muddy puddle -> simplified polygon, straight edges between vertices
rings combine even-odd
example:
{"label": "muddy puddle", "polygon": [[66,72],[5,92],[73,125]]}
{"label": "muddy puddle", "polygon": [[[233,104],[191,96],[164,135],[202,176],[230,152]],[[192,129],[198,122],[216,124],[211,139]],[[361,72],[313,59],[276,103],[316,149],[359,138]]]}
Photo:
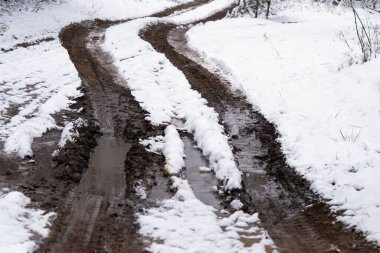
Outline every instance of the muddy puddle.
{"label": "muddy puddle", "polygon": [[128,159],[127,154],[132,144],[130,143],[126,143],[123,138],[117,137],[102,136],[98,141],[98,145],[92,153],[89,164],[89,169],[85,172],[80,181],[77,191],[78,194],[90,194],[103,196],[108,200],[115,197],[122,198],[125,196],[126,180],[124,174],[124,163],[125,159]]}
{"label": "muddy puddle", "polygon": [[63,252],[69,249],[75,251],[81,248],[85,248],[91,240],[99,214],[104,211],[104,208],[108,208],[116,202],[121,202],[125,199],[126,185],[126,180],[124,174],[124,162],[131,145],[123,140],[123,138],[104,135],[98,139],[98,144],[91,155],[89,163],[89,167],[82,177],[77,188],[70,193],[66,205],[71,208],[65,220],[66,224],[65,228],[59,233],[59,239],[52,248],[52,252]]}
{"label": "muddy puddle", "polygon": [[221,208],[220,204],[220,200],[218,200],[216,195],[215,188],[218,184],[218,182],[213,172],[209,171],[201,171],[200,167],[201,168],[208,168],[208,163],[206,159],[202,154],[200,150],[196,147],[194,141],[189,137],[186,136],[181,138],[185,146],[184,148],[186,157],[185,160],[185,170],[186,178],[189,182],[191,186],[196,197],[205,204],[213,207],[217,209]]}

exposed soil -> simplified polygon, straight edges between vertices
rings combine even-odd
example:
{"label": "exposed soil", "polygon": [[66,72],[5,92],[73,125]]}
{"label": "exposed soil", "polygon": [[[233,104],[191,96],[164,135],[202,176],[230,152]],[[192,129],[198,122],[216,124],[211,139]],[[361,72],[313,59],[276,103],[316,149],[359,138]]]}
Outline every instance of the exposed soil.
{"label": "exposed soil", "polygon": [[[156,50],[165,54],[168,59],[180,70],[185,74],[193,89],[198,90],[213,108],[219,113],[221,120],[231,137],[230,143],[234,147],[235,155],[241,169],[244,173],[245,190],[250,196],[248,206],[259,212],[263,225],[269,232],[280,252],[302,253],[309,252],[379,252],[379,248],[365,240],[364,236],[344,227],[342,223],[336,221],[335,217],[329,212],[329,207],[325,204],[311,191],[307,182],[286,165],[284,156],[281,151],[280,144],[275,140],[278,136],[274,126],[267,121],[262,115],[252,109],[252,107],[240,93],[232,90],[226,81],[211,73],[196,62],[183,55],[197,55],[188,48],[184,36],[186,29],[176,27],[170,24],[157,24],[145,30],[139,35],[154,46]],[[216,20],[224,16],[226,12],[224,11],[202,21]],[[199,63],[202,59],[198,57]]]}

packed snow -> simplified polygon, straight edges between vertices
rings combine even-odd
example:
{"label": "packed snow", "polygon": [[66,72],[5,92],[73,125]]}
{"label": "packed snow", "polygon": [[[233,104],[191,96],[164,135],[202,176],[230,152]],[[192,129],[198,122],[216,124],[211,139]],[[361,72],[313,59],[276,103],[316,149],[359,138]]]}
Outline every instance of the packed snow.
{"label": "packed snow", "polygon": [[210,165],[219,180],[223,182],[225,189],[241,188],[241,174],[235,163],[233,154],[228,143],[228,139],[224,132],[223,126],[219,124],[218,115],[213,108],[207,106],[207,101],[202,98],[200,94],[192,89],[184,74],[175,67],[170,62],[163,54],[156,52],[150,44],[141,39],[138,35],[140,30],[150,24],[161,21],[168,22],[172,21],[179,24],[203,18],[230,5],[234,1],[228,0],[217,0],[209,3],[188,12],[164,19],[152,18],[146,18],[138,19],[107,29],[103,48],[112,55],[114,62],[120,73],[125,79],[133,95],[140,104],[149,114],[146,118],[154,125],[171,123],[173,119],[181,119],[185,121],[183,129],[193,134],[198,146],[209,160]]}
{"label": "packed snow", "polygon": [[[352,49],[355,44],[355,34],[347,37],[352,51],[340,37],[341,33],[354,32],[352,11],[341,8],[334,9],[311,7],[311,2],[279,13],[268,20],[245,17],[209,22],[191,28],[186,35],[190,46],[198,52],[212,66],[222,68],[235,88],[240,89],[247,97],[250,103],[275,125],[280,135],[278,140],[281,144],[289,165],[311,182],[311,188],[326,199],[334,211],[344,210],[339,219],[365,233],[368,239],[380,242],[380,201],[379,197],[380,165],[380,58],[375,58],[366,63],[361,63],[356,51]],[[379,15],[366,15],[375,23],[380,23]],[[362,18],[366,16],[364,11],[360,11]]]}
{"label": "packed snow", "polygon": [[12,191],[4,188],[0,190],[0,221],[1,219],[0,228],[0,252],[15,253],[28,252],[32,252],[37,248],[37,244],[31,237],[39,238],[46,237],[49,231],[47,226],[50,225],[50,220],[56,215],[53,213],[46,213],[41,210],[27,207],[31,202],[31,200],[20,192]]}

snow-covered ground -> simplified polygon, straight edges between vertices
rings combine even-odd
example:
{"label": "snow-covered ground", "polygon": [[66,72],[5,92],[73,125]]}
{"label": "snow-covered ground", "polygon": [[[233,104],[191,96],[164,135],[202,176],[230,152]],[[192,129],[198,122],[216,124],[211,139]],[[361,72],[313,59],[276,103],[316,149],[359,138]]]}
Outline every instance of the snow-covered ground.
{"label": "snow-covered ground", "polygon": [[[22,158],[33,155],[32,145],[34,138],[42,136],[49,129],[60,129],[65,130],[61,139],[62,143],[66,140],[70,122],[65,127],[59,126],[52,116],[56,113],[67,109],[76,97],[81,95],[77,89],[80,85],[78,74],[68,55],[67,51],[61,46],[58,37],[60,30],[71,23],[94,18],[113,19],[131,18],[146,15],[176,5],[182,1],[157,0],[71,0],[61,4],[41,5],[42,9],[35,10],[32,4],[22,3],[8,13],[0,13],[0,148],[4,148],[6,152],[15,154]],[[7,192],[3,191],[0,198],[0,215],[1,219],[0,230],[1,237],[0,242],[0,252],[31,252],[37,244],[30,239],[33,234],[38,234],[43,237],[47,235],[48,218],[41,210],[28,209],[25,204],[30,200],[19,192]],[[26,48],[16,46],[21,43],[36,44]],[[8,211],[14,209],[14,214]]]}
{"label": "snow-covered ground", "polygon": [[74,102],[71,100],[81,94],[77,89],[80,85],[80,80],[75,68],[71,62],[68,53],[57,40],[26,48],[21,48],[1,55],[0,74],[0,141],[4,141],[4,148],[6,152],[15,152],[22,158],[33,154],[31,146],[34,138],[39,137],[48,130],[57,127],[56,123],[52,115],[63,109],[67,109],[70,104]]}
{"label": "snow-covered ground", "polygon": [[[353,17],[351,11],[343,9],[314,8],[308,3],[286,11],[281,11],[267,20],[247,18],[226,19],[197,26],[189,30],[187,36],[190,46],[199,52],[213,66],[217,65],[222,68],[233,85],[244,93],[251,104],[265,116],[269,121],[274,123],[280,135],[279,141],[286,156],[288,164],[310,181],[312,189],[322,195],[331,205],[332,210],[345,210],[339,219],[365,233],[368,239],[380,242],[380,186],[380,97],[380,58],[374,59],[366,63],[348,64],[357,60],[357,51],[350,52],[346,44],[337,37],[340,32],[353,31]],[[375,23],[380,23],[379,15],[367,15]],[[349,39],[348,42],[352,48],[355,42]],[[362,11],[362,17],[366,16]]]}
{"label": "snow-covered ground", "polygon": [[55,213],[46,213],[42,210],[27,207],[31,200],[22,194],[22,193],[14,191],[10,191],[7,189],[2,189],[0,192],[0,248],[0,252],[15,252],[19,253],[28,252],[32,252],[38,247],[35,241],[30,240],[30,237],[40,238],[47,236],[49,230],[46,225],[50,224],[50,219],[54,217]]}

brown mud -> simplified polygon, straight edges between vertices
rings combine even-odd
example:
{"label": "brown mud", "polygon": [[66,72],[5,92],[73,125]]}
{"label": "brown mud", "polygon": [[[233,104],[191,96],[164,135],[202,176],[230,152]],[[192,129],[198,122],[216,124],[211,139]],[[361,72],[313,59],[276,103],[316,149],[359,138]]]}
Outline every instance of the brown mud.
{"label": "brown mud", "polygon": [[134,215],[135,209],[141,206],[133,191],[135,182],[139,179],[143,180],[148,177],[148,171],[152,173],[159,170],[163,163],[162,158],[156,155],[150,154],[139,145],[139,139],[161,133],[161,129],[153,129],[145,119],[146,114],[139,106],[129,91],[122,86],[121,80],[110,64],[110,59],[106,54],[102,54],[97,47],[91,46],[101,42],[102,38],[97,36],[98,32],[106,28],[111,22],[94,21],[71,25],[63,30],[61,34],[61,40],[63,45],[67,50],[78,71],[86,89],[86,95],[89,99],[92,111],[98,123],[102,136],[98,141],[97,146],[89,159],[89,169],[80,177],[79,184],[70,191],[66,200],[63,204],[58,217],[54,224],[52,233],[37,252],[143,252],[142,244],[137,235]]}
{"label": "brown mud", "polygon": [[[252,109],[252,105],[248,104],[244,96],[237,91],[233,91],[229,83],[201,66],[202,60],[198,55],[194,61],[184,55],[197,55],[186,46],[186,40],[184,36],[186,29],[169,24],[157,24],[146,29],[139,35],[154,46],[156,51],[163,53],[177,68],[183,72],[193,88],[202,94],[210,106],[214,107],[231,138],[230,143],[234,148],[234,153],[240,168],[244,174],[245,189],[251,198],[244,200],[246,205],[259,213],[263,225],[268,231],[280,252],[298,253],[313,252],[380,252],[378,247],[366,241],[363,235],[345,227],[342,223],[338,222],[327,206],[318,196],[311,191],[308,183],[291,168],[287,166],[279,144],[276,140],[278,136],[274,126],[267,121],[262,115]],[[225,11],[216,14],[200,22],[219,19],[225,16]]]}

